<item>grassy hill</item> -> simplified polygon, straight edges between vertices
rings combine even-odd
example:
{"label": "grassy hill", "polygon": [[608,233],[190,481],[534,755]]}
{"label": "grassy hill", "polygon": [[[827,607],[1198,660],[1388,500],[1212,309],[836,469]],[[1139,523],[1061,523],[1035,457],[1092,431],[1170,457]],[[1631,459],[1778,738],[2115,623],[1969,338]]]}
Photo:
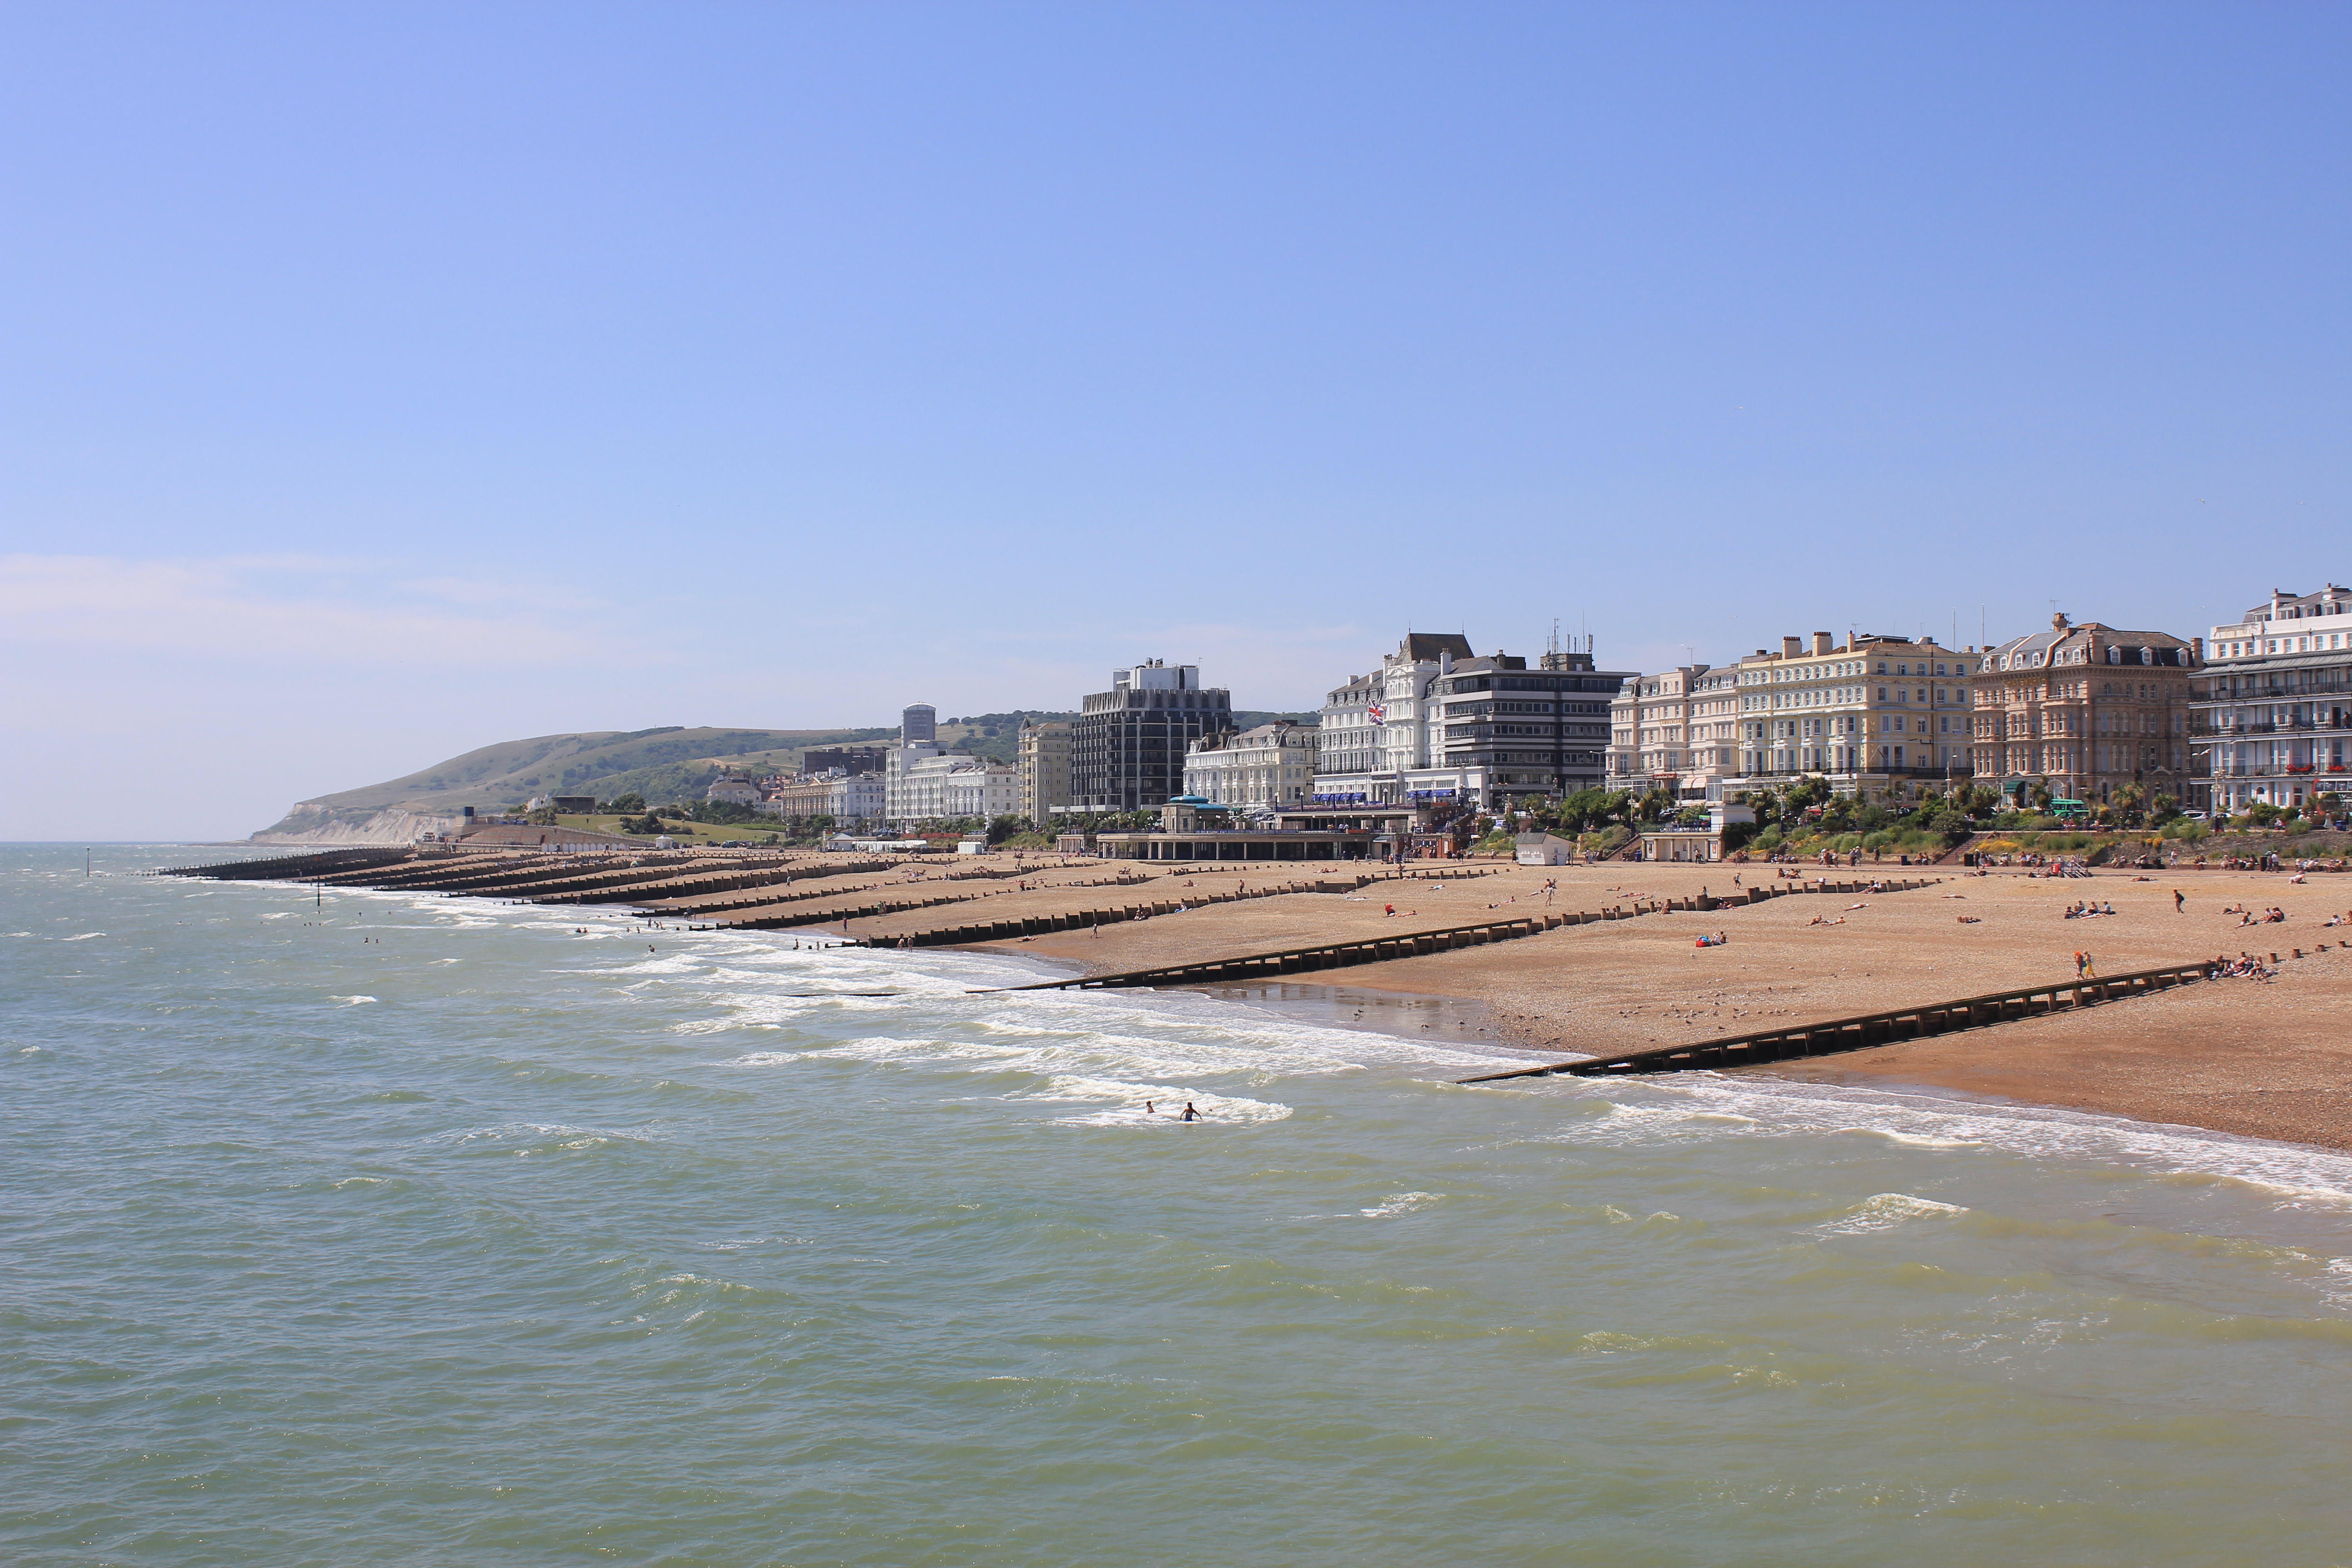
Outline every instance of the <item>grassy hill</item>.
{"label": "grassy hill", "polygon": [[[698,800],[714,775],[724,768],[763,773],[795,770],[804,752],[814,747],[889,742],[898,735],[895,728],[788,731],[676,726],[633,731],[592,731],[536,737],[485,746],[400,778],[303,801],[256,837],[359,830],[381,814],[404,812],[425,817],[456,814],[464,806],[501,810],[541,795],[593,795],[603,800],[635,792],[653,805]],[[1076,713],[1020,710],[943,720],[938,729],[942,746],[1008,763],[1013,760],[1023,721],[1069,721]],[[1233,722],[1242,730],[1278,719],[1312,723],[1317,715],[1236,710]]]}
{"label": "grassy hill", "polygon": [[383,811],[451,814],[465,806],[500,808],[542,794],[593,794],[604,798],[634,791],[656,803],[698,795],[712,773],[724,766],[763,773],[796,767],[803,752],[813,746],[879,742],[896,737],[895,729],[778,730],[665,727],[637,731],[595,731],[544,736],[485,746],[399,778],[300,802],[264,834],[302,833],[341,824],[356,826]]}

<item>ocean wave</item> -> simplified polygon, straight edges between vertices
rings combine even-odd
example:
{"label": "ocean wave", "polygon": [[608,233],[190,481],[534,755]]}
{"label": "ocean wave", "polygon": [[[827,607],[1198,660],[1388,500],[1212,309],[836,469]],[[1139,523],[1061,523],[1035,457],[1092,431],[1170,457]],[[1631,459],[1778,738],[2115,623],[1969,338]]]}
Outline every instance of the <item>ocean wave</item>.
{"label": "ocean wave", "polygon": [[1421,1210],[1442,1201],[1442,1194],[1416,1191],[1389,1195],[1379,1204],[1356,1211],[1360,1217],[1376,1218]]}
{"label": "ocean wave", "polygon": [[352,995],[331,995],[329,999],[345,1005],[354,1005],[376,1003],[378,999],[373,995],[355,994]]}
{"label": "ocean wave", "polygon": [[[1982,1105],[1918,1092],[1691,1073],[1664,1080],[1541,1080],[1570,1103],[1583,1107],[1596,1100],[1612,1106],[1612,1114],[1595,1121],[1587,1108],[1547,1137],[1552,1141],[1631,1145],[1676,1136],[1693,1139],[1864,1135],[1895,1147],[1935,1154],[1991,1153],[2088,1162],[2132,1170],[2156,1180],[2228,1183],[2292,1200],[2336,1205],[2352,1204],[2352,1157],[2315,1149],[2051,1108]],[[1753,1125],[1702,1121],[1694,1110],[1750,1117]]]}
{"label": "ocean wave", "polygon": [[1892,1227],[1916,1218],[1957,1215],[1969,1212],[1964,1207],[1900,1193],[1879,1193],[1851,1207],[1840,1217],[1818,1227],[1819,1234],[1861,1234]]}
{"label": "ocean wave", "polygon": [[[1269,1123],[1291,1118],[1295,1110],[1287,1104],[1196,1090],[1172,1090],[1164,1096],[1152,1096],[1156,1108],[1147,1113],[1139,1102],[1108,1108],[1091,1113],[1054,1118],[1049,1124],[1066,1127],[1150,1126],[1168,1127],[1194,1127],[1215,1124]],[[1199,1120],[1189,1123],[1182,1121],[1182,1105],[1189,1101],[1199,1114]]]}
{"label": "ocean wave", "polygon": [[574,1152],[620,1147],[649,1147],[658,1141],[644,1134],[562,1123],[510,1122],[478,1128],[449,1131],[426,1141],[457,1146],[484,1143],[499,1145],[499,1151],[519,1156],[562,1152]]}
{"label": "ocean wave", "polygon": [[1839,1129],[1842,1133],[1882,1138],[1889,1142],[1914,1147],[1938,1149],[1969,1148],[1983,1146],[1981,1139],[1938,1137],[1907,1132],[1886,1127],[1863,1126]]}

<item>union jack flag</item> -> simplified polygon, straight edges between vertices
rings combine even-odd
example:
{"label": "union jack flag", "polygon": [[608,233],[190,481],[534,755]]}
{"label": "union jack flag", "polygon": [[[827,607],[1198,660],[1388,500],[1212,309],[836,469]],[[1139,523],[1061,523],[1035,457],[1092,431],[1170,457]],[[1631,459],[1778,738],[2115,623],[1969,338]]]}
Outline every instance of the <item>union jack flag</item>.
{"label": "union jack flag", "polygon": [[1370,723],[1376,726],[1384,725],[1384,706],[1381,701],[1375,700],[1369,704],[1368,714]]}

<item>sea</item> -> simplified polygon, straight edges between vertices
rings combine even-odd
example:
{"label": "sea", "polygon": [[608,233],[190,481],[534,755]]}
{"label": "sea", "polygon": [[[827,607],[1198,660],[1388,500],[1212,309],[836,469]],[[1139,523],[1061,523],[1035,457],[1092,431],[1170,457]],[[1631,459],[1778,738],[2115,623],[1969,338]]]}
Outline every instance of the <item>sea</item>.
{"label": "sea", "polygon": [[867,951],[787,934],[694,931],[622,912],[145,875],[215,851],[23,846],[0,849],[0,1554],[7,1564],[2341,1564],[2352,1560],[2352,1160],[2309,1149],[1996,1103],[1698,1075],[1472,1089],[1453,1080],[1517,1061],[1440,1003],[1392,1009],[1338,992],[1320,1011],[1192,994],[1015,992],[1046,966],[995,954]]}

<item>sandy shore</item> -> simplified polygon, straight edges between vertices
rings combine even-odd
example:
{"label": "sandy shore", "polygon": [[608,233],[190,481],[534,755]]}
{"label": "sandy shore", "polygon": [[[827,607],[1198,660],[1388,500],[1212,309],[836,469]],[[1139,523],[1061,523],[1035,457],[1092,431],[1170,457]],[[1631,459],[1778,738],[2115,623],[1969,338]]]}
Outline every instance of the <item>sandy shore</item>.
{"label": "sandy shore", "polygon": [[[2352,1143],[2352,955],[2340,950],[2352,927],[2324,928],[2326,917],[2352,910],[2352,876],[2314,875],[2306,884],[2256,872],[2103,873],[2084,881],[1888,867],[1883,876],[1946,876],[1943,886],[1898,894],[1790,898],[1706,914],[1672,913],[1566,929],[1527,940],[1332,972],[1334,986],[1464,1004],[1428,1014],[1428,1035],[1580,1055],[1680,1043],[1790,1021],[1849,1016],[2067,979],[2079,948],[2107,973],[2246,952],[2332,951],[2285,963],[2278,982],[2227,981],[2103,1008],[1755,1071],[1814,1080],[1908,1084],[2341,1148]],[[1495,876],[1376,885],[1357,895],[1300,894],[1202,909],[1137,923],[988,946],[1113,971],[1225,957],[1321,941],[1472,922],[1495,912],[1587,910],[1751,884],[1773,868],[1614,864],[1591,868],[1505,868]],[[1157,899],[1254,878],[1202,872],[1154,881]],[[989,900],[992,919],[1057,907],[1052,892]],[[2284,908],[2286,922],[2244,927],[2224,907]],[[2091,897],[2116,914],[2068,921],[2063,909]],[[1719,931],[1731,939],[1724,947],[1696,948],[1696,936]]]}
{"label": "sandy shore", "polygon": [[2078,1015],[2039,1018],[1963,1036],[1888,1047],[1763,1070],[1775,1076],[1885,1088],[1911,1085],[2352,1150],[2352,955],[2331,944],[2331,952],[2284,964],[2277,980],[2263,985],[2239,980],[2193,987]]}

